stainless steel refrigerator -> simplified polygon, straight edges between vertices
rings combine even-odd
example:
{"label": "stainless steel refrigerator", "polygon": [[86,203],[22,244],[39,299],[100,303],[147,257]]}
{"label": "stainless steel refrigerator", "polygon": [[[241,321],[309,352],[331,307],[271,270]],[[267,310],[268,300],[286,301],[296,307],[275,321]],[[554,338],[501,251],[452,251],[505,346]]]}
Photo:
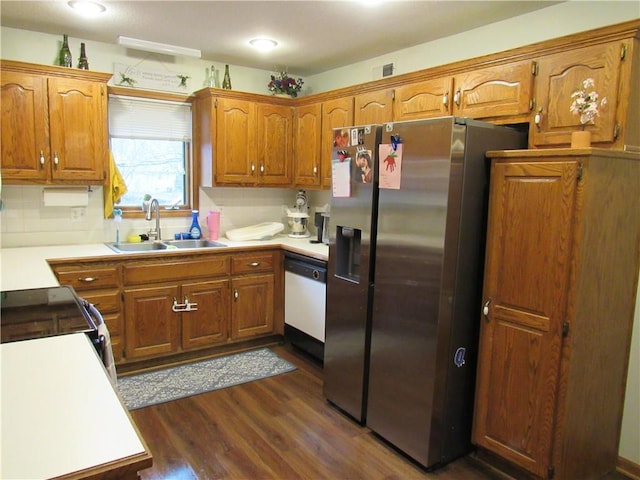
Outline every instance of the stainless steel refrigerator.
{"label": "stainless steel refrigerator", "polygon": [[[489,169],[485,151],[526,148],[526,135],[513,129],[461,118],[444,117],[432,119],[343,129],[335,132],[331,212],[333,224],[329,242],[324,379],[324,394],[329,401],[425,467],[433,469],[469,452],[480,311]],[[367,160],[371,171],[365,172]]]}

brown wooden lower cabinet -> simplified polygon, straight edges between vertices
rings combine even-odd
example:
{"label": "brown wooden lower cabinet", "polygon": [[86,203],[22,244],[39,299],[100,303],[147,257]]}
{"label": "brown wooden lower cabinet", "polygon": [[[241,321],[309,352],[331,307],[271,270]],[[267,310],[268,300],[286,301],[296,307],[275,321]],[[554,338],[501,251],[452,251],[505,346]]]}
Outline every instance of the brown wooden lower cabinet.
{"label": "brown wooden lower cabinet", "polygon": [[274,328],[274,275],[270,274],[255,275],[238,278],[232,281],[233,297],[231,328],[231,339],[241,339],[273,332]]}
{"label": "brown wooden lower cabinet", "polygon": [[473,437],[474,443],[538,478],[582,480],[600,478],[615,469],[619,440],[639,266],[640,210],[640,154],[595,149],[488,152],[492,160],[487,246],[480,339]]}

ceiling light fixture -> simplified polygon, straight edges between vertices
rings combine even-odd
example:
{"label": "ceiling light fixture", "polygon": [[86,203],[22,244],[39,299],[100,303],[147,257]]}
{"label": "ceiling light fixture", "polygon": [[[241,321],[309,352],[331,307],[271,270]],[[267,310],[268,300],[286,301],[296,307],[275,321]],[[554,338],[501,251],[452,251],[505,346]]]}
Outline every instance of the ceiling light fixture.
{"label": "ceiling light fixture", "polygon": [[256,38],[249,41],[250,45],[257,49],[261,51],[268,51],[273,49],[279,44],[275,40],[267,38]]}
{"label": "ceiling light fixture", "polygon": [[201,58],[201,50],[160,43],[123,36],[118,36],[118,44],[135,49],[152,52],[160,53],[170,55],[177,55],[188,56],[197,58]]}
{"label": "ceiling light fixture", "polygon": [[69,8],[70,7],[80,14],[87,17],[93,17],[99,15],[105,11],[106,11],[106,7],[99,3],[93,1],[85,0],[72,0],[68,1]]}

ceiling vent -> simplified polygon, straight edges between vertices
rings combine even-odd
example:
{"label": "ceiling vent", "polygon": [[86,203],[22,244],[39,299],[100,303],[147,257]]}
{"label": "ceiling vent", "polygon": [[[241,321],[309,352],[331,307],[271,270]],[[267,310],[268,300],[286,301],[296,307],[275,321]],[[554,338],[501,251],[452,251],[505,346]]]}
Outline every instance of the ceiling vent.
{"label": "ceiling vent", "polygon": [[376,66],[372,68],[372,80],[376,80],[393,75],[394,67],[394,63],[390,63],[380,66]]}
{"label": "ceiling vent", "polygon": [[394,64],[392,63],[387,64],[383,65],[382,70],[382,75],[383,77],[387,77],[393,75],[394,68]]}

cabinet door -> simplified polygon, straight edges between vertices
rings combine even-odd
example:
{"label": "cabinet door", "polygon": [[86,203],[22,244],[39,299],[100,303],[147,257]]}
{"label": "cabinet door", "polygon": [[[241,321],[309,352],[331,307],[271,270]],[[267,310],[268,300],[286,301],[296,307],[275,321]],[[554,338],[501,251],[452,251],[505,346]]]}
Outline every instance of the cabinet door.
{"label": "cabinet door", "polygon": [[452,100],[452,81],[451,77],[445,77],[401,86],[396,89],[393,105],[393,120],[398,121],[420,119],[444,116],[450,115]]}
{"label": "cabinet door", "polygon": [[355,97],[354,120],[354,125],[365,125],[378,124],[392,121],[393,115],[393,88],[384,90],[360,94]]}
{"label": "cabinet door", "polygon": [[329,188],[332,182],[331,177],[332,173],[331,168],[333,144],[333,129],[338,128],[352,126],[354,125],[353,119],[354,101],[353,96],[325,101],[322,108],[322,146],[321,153],[322,183],[323,187]]}
{"label": "cabinet door", "polygon": [[550,460],[560,366],[563,326],[566,310],[573,235],[572,223],[576,208],[577,163],[569,162],[541,163],[494,163],[492,169],[484,289],[485,310],[482,314],[473,436],[473,442],[545,479]]}
{"label": "cabinet door", "polygon": [[273,185],[290,186],[292,179],[292,155],[293,115],[292,107],[279,105],[258,104],[256,121],[257,129],[257,154],[258,182],[264,185]]}
{"label": "cabinet door", "polygon": [[52,180],[81,180],[100,181],[104,180],[104,171],[106,163],[108,143],[106,131],[106,85],[79,79],[49,78],[48,83],[50,134],[52,164]]}
{"label": "cabinet door", "polygon": [[180,314],[172,311],[174,299],[179,301],[179,286],[160,286],[148,288],[125,290],[124,294],[125,302],[125,354],[127,358],[146,357],[172,353],[178,350],[179,343],[179,330],[178,325]]}
{"label": "cabinet door", "polygon": [[257,177],[255,125],[255,104],[251,101],[222,98],[218,98],[216,112],[216,132],[217,144],[215,148],[216,153],[214,164],[216,184],[252,184],[256,182]]}
{"label": "cabinet door", "polygon": [[45,77],[12,72],[3,71],[1,78],[2,90],[0,102],[2,106],[1,123],[1,160],[3,180],[14,179],[41,181],[47,180],[49,165],[49,146],[48,113],[46,81]]}
{"label": "cabinet door", "polygon": [[275,283],[273,274],[265,274],[236,278],[232,280],[233,297],[232,314],[232,339],[238,339],[272,333],[274,328],[274,293]]}
{"label": "cabinet door", "polygon": [[320,187],[321,183],[321,147],[322,103],[301,106],[296,108],[295,124],[294,129],[294,140],[295,144],[294,153],[294,184],[299,186]]}
{"label": "cabinet door", "polygon": [[499,66],[481,69],[454,76],[453,114],[476,119],[524,115],[529,114],[532,97],[533,80],[532,61],[524,61]]}
{"label": "cabinet door", "polygon": [[538,77],[536,81],[536,112],[540,114],[533,117],[530,126],[530,144],[537,147],[553,145],[570,145],[571,132],[581,129],[579,117],[568,111],[572,102],[571,93],[579,87],[586,78],[592,78],[595,83],[595,90],[601,98],[607,98],[607,105],[599,110],[600,114],[595,120],[595,124],[587,124],[586,129],[592,132],[592,143],[614,142],[614,138],[620,77],[622,44],[616,42],[611,44],[597,45],[574,50],[545,57],[540,60]]}
{"label": "cabinet door", "polygon": [[229,322],[230,308],[229,281],[225,279],[223,280],[182,285],[182,297],[192,303],[197,303],[197,310],[182,313],[182,348],[186,349],[211,346],[216,344],[225,342],[228,338],[228,330],[227,326]]}

